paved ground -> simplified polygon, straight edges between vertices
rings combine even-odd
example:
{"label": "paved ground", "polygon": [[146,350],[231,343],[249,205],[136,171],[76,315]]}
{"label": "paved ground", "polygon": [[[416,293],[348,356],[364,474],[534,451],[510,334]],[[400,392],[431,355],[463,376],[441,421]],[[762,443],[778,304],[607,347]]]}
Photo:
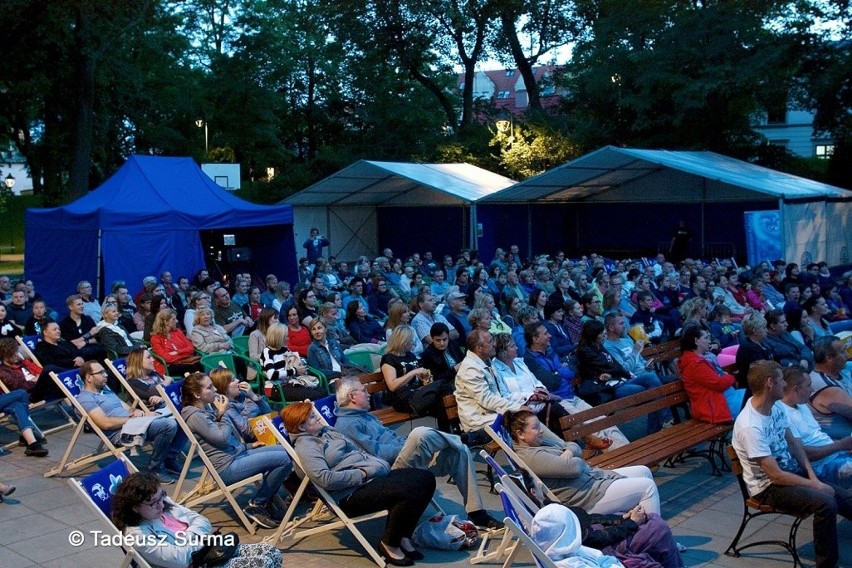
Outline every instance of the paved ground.
{"label": "paved ground", "polygon": [[[42,459],[24,457],[22,448],[13,448],[10,454],[0,457],[0,481],[17,485],[17,492],[0,505],[0,567],[22,568],[33,566],[64,568],[87,566],[102,568],[121,565],[122,556],[117,549],[96,545],[90,531],[102,531],[106,528],[71,490],[66,477],[43,478],[43,472],[59,460],[72,432],[65,430],[49,437],[50,457]],[[792,564],[790,556],[777,547],[752,549],[739,559],[723,555],[741,520],[742,500],[736,482],[730,473],[717,477],[711,477],[709,465],[703,459],[693,459],[675,469],[663,468],[654,475],[661,491],[663,515],[669,522],[678,540],[689,549],[683,556],[687,566],[746,568],[771,568]],[[314,536],[297,543],[283,542],[285,565],[303,568],[346,566],[352,568],[369,568],[374,565],[362,552],[353,537],[343,530]],[[788,519],[765,518],[754,521],[746,536],[785,539],[789,525]],[[268,536],[272,531],[261,531],[257,537],[249,537],[233,519],[228,508],[213,504],[202,511],[225,530],[237,530],[247,542]],[[468,566],[472,552],[427,551],[427,558],[418,564],[455,567]],[[439,479],[439,502],[449,513],[463,513],[455,487]],[[843,520],[839,525],[841,549],[841,565],[852,567],[852,523]],[[806,520],[799,532],[800,554],[806,567],[814,565],[811,524]],[[487,506],[496,514],[500,510],[498,496],[490,495],[484,477],[481,483]],[[364,524],[363,532],[371,541],[378,538],[383,520]],[[82,531],[87,537],[83,546],[73,547],[68,543],[69,535],[74,530]],[[93,448],[95,436],[83,435],[82,447]],[[517,565],[531,565],[531,557],[525,552],[520,555]],[[0,440],[9,441],[18,434],[0,429]],[[499,566],[503,562],[496,562],[485,566]]]}

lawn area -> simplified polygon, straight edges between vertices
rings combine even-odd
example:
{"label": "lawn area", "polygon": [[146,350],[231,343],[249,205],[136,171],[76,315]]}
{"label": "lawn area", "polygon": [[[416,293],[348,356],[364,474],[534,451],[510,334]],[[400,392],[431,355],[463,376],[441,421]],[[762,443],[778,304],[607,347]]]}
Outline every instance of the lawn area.
{"label": "lawn area", "polygon": [[27,196],[10,196],[6,202],[6,209],[2,214],[3,221],[0,225],[0,273],[15,277],[23,274],[24,232],[24,213],[28,207],[42,207],[42,197],[29,195]]}

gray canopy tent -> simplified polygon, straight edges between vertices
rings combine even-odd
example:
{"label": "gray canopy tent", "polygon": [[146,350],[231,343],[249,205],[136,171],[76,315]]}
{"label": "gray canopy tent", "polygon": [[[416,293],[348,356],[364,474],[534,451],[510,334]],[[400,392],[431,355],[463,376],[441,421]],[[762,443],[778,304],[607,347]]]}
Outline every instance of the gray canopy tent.
{"label": "gray canopy tent", "polygon": [[312,227],[317,227],[330,241],[329,254],[341,259],[353,259],[360,255],[374,255],[383,247],[392,247],[398,257],[415,251],[454,252],[475,243],[477,226],[477,201],[511,185],[515,181],[469,164],[421,164],[362,160],[287,198],[283,202],[293,206],[297,254],[302,254],[302,245]]}
{"label": "gray canopy tent", "polygon": [[[639,248],[646,237],[654,243],[670,237],[670,230],[679,218],[690,218],[703,251],[706,242],[729,236],[732,241],[743,238],[743,211],[749,209],[779,209],[781,218],[779,233],[782,254],[788,260],[825,259],[830,265],[847,264],[852,238],[852,192],[847,190],[776,171],[710,152],[644,150],[608,146],[550,170],[479,201],[479,219],[485,226],[480,248],[486,257],[497,246],[505,246],[508,241],[525,243],[531,251],[549,251],[557,247],[593,248],[593,235],[625,241],[625,245]],[[513,223],[506,223],[505,207],[512,211]],[[523,218],[526,234],[522,235],[516,225]]]}

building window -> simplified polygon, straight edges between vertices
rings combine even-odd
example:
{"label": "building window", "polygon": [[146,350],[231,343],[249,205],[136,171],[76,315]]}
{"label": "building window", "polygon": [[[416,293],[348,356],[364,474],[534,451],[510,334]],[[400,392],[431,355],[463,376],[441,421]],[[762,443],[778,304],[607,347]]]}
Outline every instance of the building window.
{"label": "building window", "polygon": [[507,77],[513,77],[515,74],[515,70],[506,70],[505,75]]}
{"label": "building window", "polygon": [[820,159],[828,159],[833,155],[834,151],[834,144],[816,144],[814,150],[815,156]]}
{"label": "building window", "polygon": [[509,99],[511,95],[511,91],[499,91],[497,97],[499,99]]}

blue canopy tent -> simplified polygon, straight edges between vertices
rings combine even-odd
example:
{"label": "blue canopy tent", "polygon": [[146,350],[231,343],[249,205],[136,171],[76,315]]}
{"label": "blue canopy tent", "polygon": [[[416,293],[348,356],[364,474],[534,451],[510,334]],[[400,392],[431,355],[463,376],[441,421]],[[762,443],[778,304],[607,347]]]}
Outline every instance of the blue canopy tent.
{"label": "blue canopy tent", "polygon": [[239,199],[213,182],[191,158],[142,156],[132,156],[112,177],[87,195],[64,207],[27,210],[25,218],[25,272],[51,307],[61,308],[80,280],[104,282],[106,288],[115,280],[125,280],[132,293],[141,287],[142,278],[147,275],[157,275],[166,270],[189,277],[205,266],[205,245],[217,254],[225,248],[220,237],[215,248],[209,241],[214,233],[234,234],[236,246],[248,248],[252,260],[245,268],[257,277],[271,272],[288,281],[295,281],[297,269],[294,252],[292,208],[288,205],[260,206]]}

